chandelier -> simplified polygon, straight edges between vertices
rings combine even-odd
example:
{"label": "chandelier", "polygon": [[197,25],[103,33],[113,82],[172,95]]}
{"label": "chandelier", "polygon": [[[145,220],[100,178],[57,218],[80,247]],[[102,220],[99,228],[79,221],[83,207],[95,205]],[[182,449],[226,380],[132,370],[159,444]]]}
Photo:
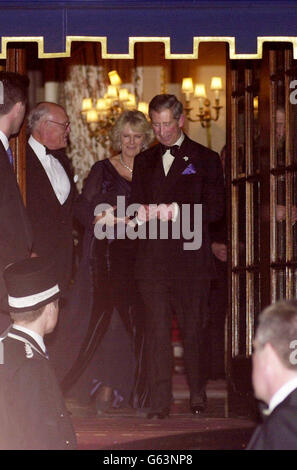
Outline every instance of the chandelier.
{"label": "chandelier", "polygon": [[81,112],[85,121],[87,124],[91,137],[95,137],[99,141],[105,146],[109,138],[109,133],[119,115],[125,110],[134,110],[136,109],[142,112],[147,116],[148,114],[148,104],[145,102],[138,102],[134,94],[129,92],[128,88],[121,88],[122,81],[116,70],[113,70],[108,73],[110,83],[107,87],[107,91],[102,98],[98,98],[94,100],[91,98],[84,98],[82,101],[82,107]]}

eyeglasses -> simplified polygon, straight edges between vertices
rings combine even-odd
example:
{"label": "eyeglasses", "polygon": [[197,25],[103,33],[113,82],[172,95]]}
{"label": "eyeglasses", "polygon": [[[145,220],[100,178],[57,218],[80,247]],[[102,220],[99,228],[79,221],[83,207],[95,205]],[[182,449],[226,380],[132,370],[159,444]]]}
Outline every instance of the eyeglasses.
{"label": "eyeglasses", "polygon": [[46,121],[51,122],[58,125],[62,126],[65,129],[63,130],[67,130],[70,126],[71,122],[70,124],[70,121],[66,122],[67,123],[62,123],[52,120],[48,120]]}

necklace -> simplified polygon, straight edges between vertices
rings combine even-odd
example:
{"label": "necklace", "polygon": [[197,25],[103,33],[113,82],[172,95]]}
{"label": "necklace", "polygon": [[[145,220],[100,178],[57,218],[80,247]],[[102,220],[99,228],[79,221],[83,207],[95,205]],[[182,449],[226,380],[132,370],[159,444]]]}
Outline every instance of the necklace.
{"label": "necklace", "polygon": [[133,173],[133,169],[132,169],[124,162],[122,158],[122,154],[120,154],[120,162],[124,168],[125,167],[131,174]]}

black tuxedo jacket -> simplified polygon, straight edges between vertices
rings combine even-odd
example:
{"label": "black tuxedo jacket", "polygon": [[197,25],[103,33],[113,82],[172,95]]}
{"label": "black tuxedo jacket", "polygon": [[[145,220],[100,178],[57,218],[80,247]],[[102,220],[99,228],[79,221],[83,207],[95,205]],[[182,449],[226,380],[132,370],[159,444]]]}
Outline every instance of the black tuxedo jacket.
{"label": "black tuxedo jacket", "polygon": [[[159,222],[158,233],[156,239],[148,236],[148,222],[138,229],[147,231],[143,239],[139,239],[136,266],[136,278],[140,279],[159,278],[183,278],[210,279],[215,277],[215,271],[213,257],[211,252],[208,226],[210,222],[214,222],[222,217],[225,205],[223,172],[218,154],[195,142],[186,136],[177,154],[166,177],[163,169],[161,144],[159,144],[141,153],[135,158],[133,171],[131,203],[136,204],[156,204],[177,202],[179,209],[179,216],[176,222],[167,224],[169,233],[167,239],[162,239],[161,231],[163,222]],[[196,239],[202,234],[202,243],[200,249],[185,249],[185,243],[191,242],[188,238],[190,231],[194,232]],[[202,205],[202,225],[195,212],[195,207],[198,203]],[[178,223],[180,236],[175,236]],[[187,205],[186,212],[182,205]]]}
{"label": "black tuxedo jacket", "polygon": [[50,363],[38,344],[31,336],[12,327],[9,331],[4,333],[0,343],[3,361],[0,365],[0,414],[1,420],[0,449],[9,450],[55,450],[76,449],[76,436],[57,381]]}
{"label": "black tuxedo jacket", "polygon": [[32,245],[32,230],[30,224],[17,182],[13,168],[10,163],[7,154],[1,141],[0,142],[0,286],[1,310],[7,310],[7,294],[3,278],[3,269],[9,264],[30,256]]}
{"label": "black tuxedo jacket", "polygon": [[257,428],[254,433],[247,448],[249,450],[297,450],[297,389],[295,389],[286,399],[277,406],[269,416],[265,418],[263,424],[258,427]]}
{"label": "black tuxedo jacket", "polygon": [[70,180],[71,188],[69,195],[66,201],[61,205],[55,194],[49,179],[43,167],[35,153],[29,144],[27,144],[27,211],[32,225],[34,237],[33,251],[41,256],[50,257],[56,261],[57,271],[60,288],[63,290],[68,284],[71,276],[72,270],[73,236],[72,238],[73,220],[73,204],[77,194],[77,190],[74,183],[69,160],[63,150],[57,151],[53,151],[54,156],[59,160],[66,172]]}

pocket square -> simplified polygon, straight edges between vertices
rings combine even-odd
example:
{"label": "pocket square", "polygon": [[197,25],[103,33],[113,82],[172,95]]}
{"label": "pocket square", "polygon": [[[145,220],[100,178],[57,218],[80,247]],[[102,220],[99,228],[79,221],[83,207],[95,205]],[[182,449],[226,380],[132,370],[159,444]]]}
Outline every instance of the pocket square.
{"label": "pocket square", "polygon": [[191,162],[185,169],[182,173],[182,175],[185,175],[196,174],[196,170],[193,164]]}

